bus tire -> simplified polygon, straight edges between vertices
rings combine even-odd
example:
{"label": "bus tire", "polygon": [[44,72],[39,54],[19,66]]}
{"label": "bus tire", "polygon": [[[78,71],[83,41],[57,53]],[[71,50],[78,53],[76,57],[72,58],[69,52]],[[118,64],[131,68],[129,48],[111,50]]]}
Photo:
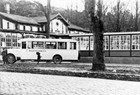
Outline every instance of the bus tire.
{"label": "bus tire", "polygon": [[16,61],[16,59],[14,55],[12,54],[8,54],[7,57],[7,63],[10,64],[14,64]]}
{"label": "bus tire", "polygon": [[61,64],[62,60],[62,57],[59,55],[55,55],[53,58],[54,65],[55,64]]}

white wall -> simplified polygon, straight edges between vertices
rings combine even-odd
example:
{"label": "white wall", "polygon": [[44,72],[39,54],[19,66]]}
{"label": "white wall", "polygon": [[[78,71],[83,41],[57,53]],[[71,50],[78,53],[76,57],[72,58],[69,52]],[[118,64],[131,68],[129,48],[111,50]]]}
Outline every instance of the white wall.
{"label": "white wall", "polygon": [[30,31],[31,31],[31,27],[30,26],[26,26],[25,24],[25,30]]}
{"label": "white wall", "polygon": [[[31,31],[31,27],[32,27],[32,31],[38,31],[38,27],[36,26],[26,26],[25,24],[25,30],[30,31]],[[24,25],[19,25],[19,30],[24,30]]]}
{"label": "white wall", "polygon": [[[52,22],[53,32],[57,33],[55,32],[60,33],[62,33],[62,24],[64,29],[65,27],[65,26],[62,21],[58,20],[59,19],[56,19],[52,20]],[[66,32],[63,28],[64,35]],[[58,22],[58,26],[57,24]]]}
{"label": "white wall", "polygon": [[[50,26],[50,32],[52,28],[53,31],[51,32],[54,32],[57,33],[55,32],[60,33],[67,34],[68,33],[67,28],[67,27],[62,21],[58,19],[55,19],[51,21]],[[14,29],[12,30],[16,29],[16,24],[4,19],[2,19],[3,23],[3,29],[7,29],[7,23],[9,23],[9,29]],[[31,27],[32,27],[32,31],[38,31],[38,27],[37,26],[33,26],[25,25],[25,30],[30,31],[31,31]],[[24,30],[24,25],[20,24],[19,24],[18,28],[19,26],[19,30]],[[43,27],[43,31],[45,31],[45,24]],[[41,31],[42,31],[41,27],[40,30]],[[58,26],[57,24],[58,22]]]}
{"label": "white wall", "polygon": [[[15,30],[16,28],[16,24],[4,19],[2,19],[3,27],[2,25],[3,29],[7,29],[8,25],[7,23],[9,23],[9,29],[11,29]],[[24,25],[25,27],[26,32],[27,31],[31,31],[31,27],[32,27],[32,31],[38,31],[38,27],[36,26],[32,26],[19,24],[18,23],[19,27],[18,25],[19,29],[20,30],[24,30]]]}
{"label": "white wall", "polygon": [[7,29],[7,24],[8,26],[7,22],[8,24],[9,22],[9,29],[16,29],[15,24],[11,22],[4,19],[2,19],[3,25],[3,29]]}
{"label": "white wall", "polygon": [[34,26],[32,26],[32,31],[38,31],[38,27]]}
{"label": "white wall", "polygon": [[[63,27],[63,33],[66,34],[66,32],[67,28],[66,30],[67,27],[61,20],[55,19],[51,21],[50,26],[50,31],[53,30],[52,32],[57,33],[62,33],[62,25]],[[43,29],[45,32],[45,26],[44,24]],[[59,25],[56,24],[57,22],[58,24]]]}

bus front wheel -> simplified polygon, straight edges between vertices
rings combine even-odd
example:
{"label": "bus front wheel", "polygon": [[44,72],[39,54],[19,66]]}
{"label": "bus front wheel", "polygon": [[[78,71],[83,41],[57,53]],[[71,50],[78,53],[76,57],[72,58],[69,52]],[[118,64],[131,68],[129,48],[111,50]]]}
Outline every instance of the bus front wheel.
{"label": "bus front wheel", "polygon": [[55,55],[53,58],[54,65],[55,64],[61,64],[62,60],[62,57],[59,55]]}
{"label": "bus front wheel", "polygon": [[8,64],[14,64],[16,60],[14,55],[10,54],[8,55],[7,56],[7,60]]}

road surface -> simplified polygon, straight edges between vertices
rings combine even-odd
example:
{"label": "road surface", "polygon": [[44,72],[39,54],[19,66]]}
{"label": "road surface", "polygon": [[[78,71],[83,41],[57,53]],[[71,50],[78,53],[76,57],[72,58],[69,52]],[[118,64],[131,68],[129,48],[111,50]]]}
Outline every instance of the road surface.
{"label": "road surface", "polygon": [[0,95],[140,95],[140,82],[121,81],[115,80],[100,79],[90,78],[75,77],[65,76],[47,75],[36,74],[20,73],[2,72],[0,72]]}

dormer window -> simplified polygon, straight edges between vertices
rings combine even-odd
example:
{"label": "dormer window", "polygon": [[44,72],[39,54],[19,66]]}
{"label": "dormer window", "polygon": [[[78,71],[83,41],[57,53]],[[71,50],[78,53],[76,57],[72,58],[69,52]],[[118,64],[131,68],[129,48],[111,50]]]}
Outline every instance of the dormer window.
{"label": "dormer window", "polygon": [[60,23],[56,22],[56,25],[59,26],[59,24]]}

